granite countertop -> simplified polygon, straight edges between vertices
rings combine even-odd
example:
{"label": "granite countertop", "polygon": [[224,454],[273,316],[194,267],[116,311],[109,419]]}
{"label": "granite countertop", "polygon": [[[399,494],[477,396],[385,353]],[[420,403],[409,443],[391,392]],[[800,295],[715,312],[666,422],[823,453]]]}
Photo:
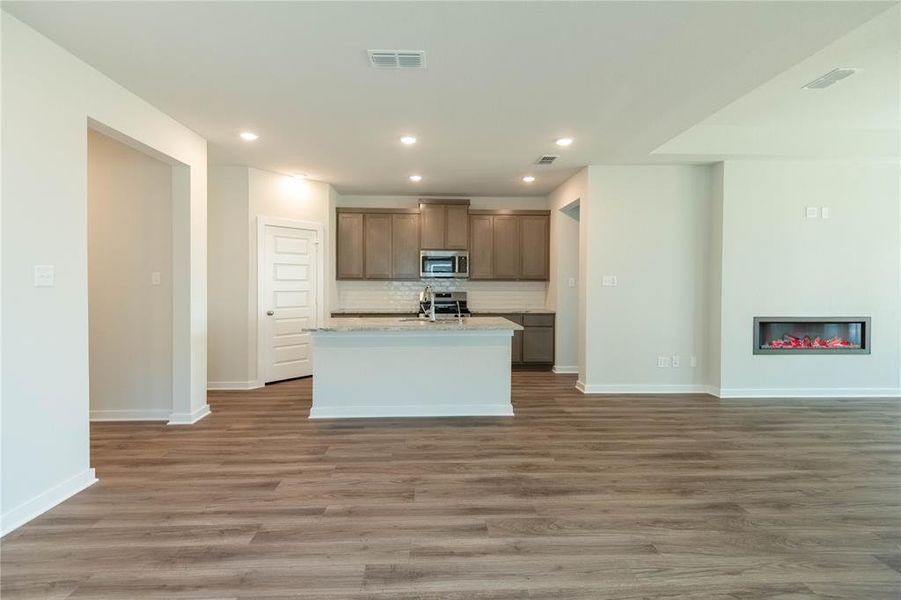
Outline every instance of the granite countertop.
{"label": "granite countertop", "polygon": [[453,332],[466,331],[508,331],[523,330],[522,326],[501,317],[470,317],[464,318],[462,324],[456,319],[442,319],[432,322],[425,319],[408,319],[378,317],[374,318],[329,318],[321,326],[303,330],[313,332],[371,332],[394,331],[398,332],[417,331],[449,331]]}
{"label": "granite countertop", "polygon": [[[412,307],[408,310],[394,308],[386,309],[335,309],[330,312],[336,315],[348,314],[352,315],[357,314],[367,314],[390,315],[394,314],[401,315],[414,314],[418,313],[418,307]],[[482,309],[469,307],[473,314],[488,314],[492,315],[503,314],[555,314],[554,312],[546,309],[510,309],[506,308],[496,309]]]}

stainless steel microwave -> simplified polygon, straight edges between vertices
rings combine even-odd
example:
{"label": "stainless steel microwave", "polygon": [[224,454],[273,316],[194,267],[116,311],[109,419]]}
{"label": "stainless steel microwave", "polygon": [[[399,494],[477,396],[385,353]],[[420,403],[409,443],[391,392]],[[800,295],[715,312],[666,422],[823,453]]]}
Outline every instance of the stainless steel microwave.
{"label": "stainless steel microwave", "polygon": [[425,250],[420,252],[421,278],[469,278],[469,252],[453,250]]}

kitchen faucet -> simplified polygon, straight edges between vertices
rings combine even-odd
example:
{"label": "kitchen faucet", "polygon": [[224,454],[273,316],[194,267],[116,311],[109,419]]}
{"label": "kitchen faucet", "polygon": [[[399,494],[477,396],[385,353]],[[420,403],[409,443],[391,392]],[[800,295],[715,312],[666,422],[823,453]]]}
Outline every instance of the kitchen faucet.
{"label": "kitchen faucet", "polygon": [[422,310],[422,303],[428,301],[430,306],[428,316],[429,320],[432,322],[436,322],[435,301],[435,293],[431,285],[429,283],[420,294],[420,306]]}

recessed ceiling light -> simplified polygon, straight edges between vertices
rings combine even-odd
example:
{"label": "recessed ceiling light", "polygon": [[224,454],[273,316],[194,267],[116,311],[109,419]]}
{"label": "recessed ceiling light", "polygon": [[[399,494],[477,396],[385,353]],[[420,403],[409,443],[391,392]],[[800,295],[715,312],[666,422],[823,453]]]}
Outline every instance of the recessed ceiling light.
{"label": "recessed ceiling light", "polygon": [[241,132],[240,135],[241,138],[246,141],[253,141],[257,140],[259,136],[256,134],[252,132]]}
{"label": "recessed ceiling light", "polygon": [[417,138],[413,136],[404,136],[400,138],[401,143],[407,145],[412,145],[416,143],[417,142]]}
{"label": "recessed ceiling light", "polygon": [[573,139],[571,138],[567,138],[563,137],[565,138],[560,138],[555,141],[556,145],[563,147],[569,146],[573,143]]}
{"label": "recessed ceiling light", "polygon": [[535,181],[535,177],[530,175],[527,175],[522,178],[523,181],[527,183],[531,183]]}
{"label": "recessed ceiling light", "polygon": [[414,182],[418,182],[422,180],[422,176],[418,175],[411,175],[409,178],[410,180]]}

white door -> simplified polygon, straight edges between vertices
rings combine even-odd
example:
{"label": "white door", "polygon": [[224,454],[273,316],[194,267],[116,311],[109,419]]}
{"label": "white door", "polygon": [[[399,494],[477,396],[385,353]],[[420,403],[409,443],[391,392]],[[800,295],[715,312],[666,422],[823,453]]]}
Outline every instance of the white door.
{"label": "white door", "polygon": [[263,347],[263,378],[265,383],[312,375],[312,355],[311,336],[302,329],[316,326],[317,268],[318,243],[316,231],[277,226],[266,225],[264,229],[264,254],[262,263],[261,284],[264,288],[263,301],[260,306]]}

